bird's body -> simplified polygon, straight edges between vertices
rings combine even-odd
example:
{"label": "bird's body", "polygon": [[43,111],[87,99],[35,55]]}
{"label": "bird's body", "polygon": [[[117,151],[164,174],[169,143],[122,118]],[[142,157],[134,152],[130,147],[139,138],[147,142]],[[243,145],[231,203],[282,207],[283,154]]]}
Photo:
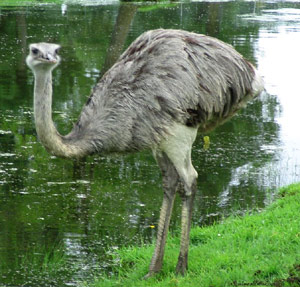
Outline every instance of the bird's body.
{"label": "bird's body", "polygon": [[182,273],[186,270],[187,260],[188,236],[190,227],[191,207],[196,188],[197,173],[191,164],[191,148],[198,130],[205,132],[212,129],[233,115],[247,101],[261,92],[263,88],[263,84],[254,67],[230,46],[214,38],[179,30],[166,30],[161,29],[146,32],[134,41],[115,64],[102,78],[94,89],[72,131],[66,136],[59,135],[54,126],[51,117],[52,88],[51,77],[52,70],[57,63],[44,63],[37,65],[34,61],[38,54],[56,54],[57,44],[31,44],[31,52],[26,61],[35,74],[35,115],[37,131],[40,139],[48,150],[56,155],[66,157],[80,157],[95,153],[128,152],[151,149],[162,171],[165,195],[160,220],[157,245],[150,267],[149,276],[161,268],[164,246],[175,194],[178,189],[183,199],[182,230],[182,242],[177,271]]}
{"label": "bird's body", "polygon": [[[90,146],[86,147],[91,153],[98,151],[108,152],[115,151],[134,151],[157,146],[167,135],[175,122],[192,127],[197,127],[203,131],[210,129],[237,110],[241,101],[252,92],[252,81],[255,73],[252,65],[246,61],[230,46],[213,38],[183,31],[169,30],[156,30],[145,33],[132,43],[116,64],[108,71],[96,86],[82,112],[79,120],[70,134],[64,138],[75,144],[78,138],[88,137]],[[122,141],[118,140],[122,134]]]}

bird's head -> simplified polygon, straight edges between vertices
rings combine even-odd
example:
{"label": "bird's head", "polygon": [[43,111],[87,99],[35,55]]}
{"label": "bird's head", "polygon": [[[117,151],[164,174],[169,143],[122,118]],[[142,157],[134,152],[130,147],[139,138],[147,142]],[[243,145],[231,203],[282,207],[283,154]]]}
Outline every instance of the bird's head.
{"label": "bird's head", "polygon": [[29,45],[29,54],[26,59],[26,62],[30,69],[34,71],[41,70],[52,70],[58,65],[60,61],[60,56],[59,58],[58,52],[60,48],[60,45],[48,43],[38,43],[34,44]]}

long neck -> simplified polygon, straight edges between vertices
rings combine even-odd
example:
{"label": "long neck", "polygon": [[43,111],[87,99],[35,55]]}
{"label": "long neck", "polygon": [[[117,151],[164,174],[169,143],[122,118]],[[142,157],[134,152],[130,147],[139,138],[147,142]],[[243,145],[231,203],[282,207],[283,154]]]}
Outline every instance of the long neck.
{"label": "long neck", "polygon": [[34,112],[36,129],[38,136],[40,140],[47,150],[49,152],[57,156],[62,157],[81,157],[83,154],[83,152],[80,148],[73,144],[69,144],[64,141],[62,137],[57,130],[52,120],[52,74],[51,70],[43,70],[35,73],[34,100]]}

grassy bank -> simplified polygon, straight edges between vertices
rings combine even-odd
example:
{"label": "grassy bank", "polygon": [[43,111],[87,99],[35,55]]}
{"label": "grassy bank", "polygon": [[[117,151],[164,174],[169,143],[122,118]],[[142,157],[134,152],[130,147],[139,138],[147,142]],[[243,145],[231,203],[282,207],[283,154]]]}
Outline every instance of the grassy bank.
{"label": "grassy bank", "polygon": [[249,214],[241,218],[232,217],[217,225],[201,228],[193,228],[191,234],[191,241],[189,261],[189,271],[185,277],[175,276],[174,271],[178,254],[179,244],[179,238],[168,238],[164,264],[162,272],[154,277],[145,281],[140,279],[146,274],[154,246],[147,246],[127,248],[118,251],[116,258],[119,262],[115,269],[116,275],[111,278],[105,277],[97,279],[94,283],[86,285],[99,287],[114,286],[138,287],[143,286],[178,286],[182,287],[189,286],[211,287],[238,286],[300,286],[300,184],[295,184],[281,190],[279,198],[263,212],[255,214]]}

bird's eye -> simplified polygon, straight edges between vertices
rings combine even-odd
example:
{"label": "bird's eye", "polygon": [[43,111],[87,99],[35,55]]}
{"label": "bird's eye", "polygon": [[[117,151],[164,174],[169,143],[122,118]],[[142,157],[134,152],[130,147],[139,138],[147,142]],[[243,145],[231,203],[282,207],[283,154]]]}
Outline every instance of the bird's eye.
{"label": "bird's eye", "polygon": [[36,48],[32,48],[32,50],[31,50],[34,55],[37,55],[39,52],[40,51]]}

